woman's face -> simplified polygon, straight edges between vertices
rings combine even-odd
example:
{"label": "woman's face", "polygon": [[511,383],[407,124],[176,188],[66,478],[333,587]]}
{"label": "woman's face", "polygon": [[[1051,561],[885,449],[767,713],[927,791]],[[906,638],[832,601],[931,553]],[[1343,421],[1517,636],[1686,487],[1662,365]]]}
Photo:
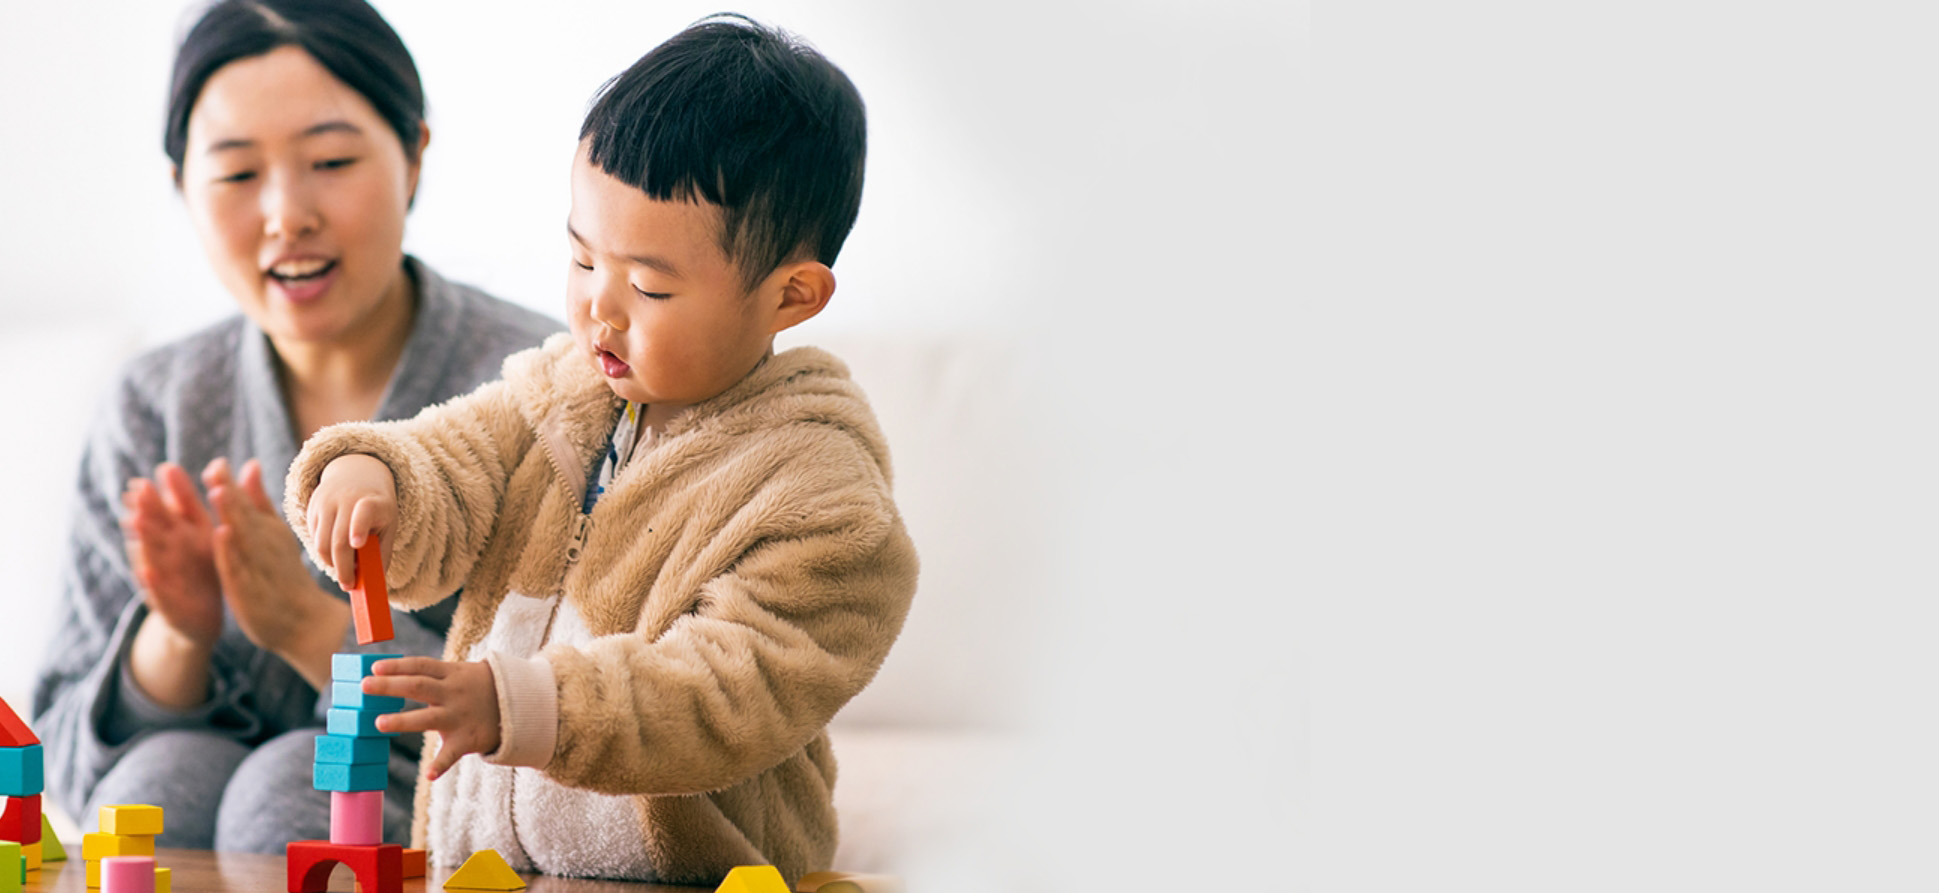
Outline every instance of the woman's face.
{"label": "woman's face", "polygon": [[402,265],[402,241],[406,211],[417,180],[418,164],[408,160],[396,133],[358,92],[339,81],[301,48],[285,47],[227,64],[208,78],[188,120],[186,149],[178,182],[211,267],[244,311],[275,340],[326,343],[358,338],[380,303],[407,294]]}

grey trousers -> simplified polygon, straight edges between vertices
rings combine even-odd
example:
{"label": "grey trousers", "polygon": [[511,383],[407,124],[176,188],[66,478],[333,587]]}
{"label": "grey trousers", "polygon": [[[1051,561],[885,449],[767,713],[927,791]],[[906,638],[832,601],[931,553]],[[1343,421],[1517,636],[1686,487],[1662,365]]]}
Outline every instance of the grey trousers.
{"label": "grey trousers", "polygon": [[[313,788],[314,743],[322,729],[294,729],[252,748],[223,736],[201,731],[169,730],[147,735],[123,755],[92,791],[85,815],[72,817],[85,833],[99,830],[98,810],[101,805],[135,803],[155,805],[163,808],[165,831],[156,839],[159,846],[280,854],[291,840],[329,840],[330,795]],[[417,762],[392,751],[384,811],[385,841],[408,845]]]}

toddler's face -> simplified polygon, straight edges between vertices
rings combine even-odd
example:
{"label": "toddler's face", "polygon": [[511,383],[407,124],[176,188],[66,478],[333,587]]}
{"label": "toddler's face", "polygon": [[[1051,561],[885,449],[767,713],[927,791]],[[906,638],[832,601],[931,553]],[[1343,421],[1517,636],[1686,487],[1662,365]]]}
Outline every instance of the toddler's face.
{"label": "toddler's face", "polygon": [[715,205],[656,200],[589,163],[583,143],[573,163],[568,236],[571,254],[567,286],[567,318],[577,345],[603,374],[613,391],[625,399],[669,409],[691,405],[718,395],[746,375],[769,350],[777,324],[771,303],[753,299],[741,283],[739,271],[718,246],[720,211]]}

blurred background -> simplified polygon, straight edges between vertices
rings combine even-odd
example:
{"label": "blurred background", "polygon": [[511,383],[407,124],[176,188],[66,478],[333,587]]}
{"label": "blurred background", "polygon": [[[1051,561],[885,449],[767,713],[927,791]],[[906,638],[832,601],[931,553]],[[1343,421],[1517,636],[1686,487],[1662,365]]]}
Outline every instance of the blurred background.
{"label": "blurred background", "polygon": [[[1306,14],[1301,3],[1014,2],[938,5],[855,0],[792,0],[730,7],[803,35],[851,75],[869,107],[870,156],[862,214],[835,269],[841,285],[829,310],[783,340],[824,345],[848,359],[881,415],[895,453],[898,497],[923,556],[922,586],[904,634],[874,685],[840,716],[846,853],[909,876],[919,889],[1058,890],[1103,871],[1128,887],[1163,881],[1153,854],[1269,853],[1292,860],[1305,771],[1303,651],[1288,581],[1257,560],[1284,551],[1285,421],[1266,408],[1304,247],[1294,233]],[[0,645],[0,695],[25,712],[40,635],[54,613],[55,569],[79,444],[100,391],[132,353],[203,327],[234,311],[202,256],[169,178],[159,133],[172,50],[200,5],[123,0],[95,4],[7,3],[0,7],[0,376],[0,556],[11,639]],[[594,90],[656,43],[719,7],[718,3],[374,1],[411,48],[425,83],[432,139],[404,246],[448,276],[559,317],[569,165],[579,121]]]}

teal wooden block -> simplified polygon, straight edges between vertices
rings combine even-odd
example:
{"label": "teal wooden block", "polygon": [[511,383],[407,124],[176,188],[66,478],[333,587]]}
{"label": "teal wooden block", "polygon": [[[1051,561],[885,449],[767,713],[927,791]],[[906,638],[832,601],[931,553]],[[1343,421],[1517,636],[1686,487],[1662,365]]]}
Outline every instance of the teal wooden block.
{"label": "teal wooden block", "polygon": [[0,796],[13,797],[24,797],[40,795],[44,792],[44,758],[42,746],[37,744],[23,747],[0,747]]}
{"label": "teal wooden block", "polygon": [[313,772],[313,787],[318,790],[341,792],[380,791],[387,789],[388,777],[388,764],[360,764],[316,763]]}
{"label": "teal wooden block", "polygon": [[326,730],[328,734],[352,737],[395,736],[378,730],[375,724],[376,718],[388,711],[379,711],[364,709],[333,707],[328,710],[326,716]]}
{"label": "teal wooden block", "polygon": [[315,763],[354,764],[387,764],[392,737],[356,737],[328,734],[316,738]]}
{"label": "teal wooden block", "polygon": [[357,682],[371,674],[371,665],[380,660],[402,657],[404,655],[388,654],[338,653],[332,655],[332,681]]}
{"label": "teal wooden block", "polygon": [[375,710],[381,712],[397,712],[404,708],[405,701],[402,697],[373,695],[363,693],[360,682],[332,681],[332,707]]}

